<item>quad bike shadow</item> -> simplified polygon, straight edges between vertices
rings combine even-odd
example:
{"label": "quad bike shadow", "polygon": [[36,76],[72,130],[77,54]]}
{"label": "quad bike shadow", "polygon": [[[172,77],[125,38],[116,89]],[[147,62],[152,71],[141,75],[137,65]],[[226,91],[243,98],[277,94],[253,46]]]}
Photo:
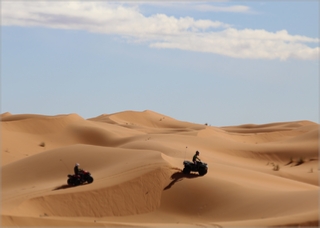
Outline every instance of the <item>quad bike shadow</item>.
{"label": "quad bike shadow", "polygon": [[[53,189],[52,191],[54,191],[64,189],[73,188],[78,186],[76,185],[71,185],[66,184],[59,186]],[[86,185],[90,183],[84,183],[81,185]]]}
{"label": "quad bike shadow", "polygon": [[59,186],[53,189],[52,191],[58,190],[71,188],[75,186],[68,185],[66,184]]}
{"label": "quad bike shadow", "polygon": [[186,174],[180,171],[173,173],[171,177],[172,181],[163,189],[165,190],[169,189],[176,183],[183,180],[185,178],[190,178],[188,179],[195,178],[201,177],[197,174],[193,174],[193,173]]}

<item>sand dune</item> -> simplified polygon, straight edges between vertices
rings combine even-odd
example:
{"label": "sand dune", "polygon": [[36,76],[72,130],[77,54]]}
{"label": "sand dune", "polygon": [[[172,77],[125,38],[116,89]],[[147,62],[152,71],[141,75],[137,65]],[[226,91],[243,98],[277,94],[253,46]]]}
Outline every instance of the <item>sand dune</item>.
{"label": "sand dune", "polygon": [[[147,110],[142,112],[128,111],[111,114],[105,114],[89,119],[85,119],[76,114],[50,116],[31,114],[20,114],[2,113],[1,119],[2,226],[82,226],[103,227],[110,226],[133,227],[219,227],[240,226],[244,227],[301,226],[319,226],[319,161],[319,124],[308,121],[282,122],[258,125],[250,124],[236,126],[216,127],[180,121],[152,111]],[[73,173],[74,162],[79,162],[82,168],[90,171],[95,179],[93,183],[75,187],[67,186],[67,175]],[[183,160],[190,160],[196,150],[200,150],[200,158],[209,164],[209,172],[204,176],[200,176],[196,173],[182,174]]]}

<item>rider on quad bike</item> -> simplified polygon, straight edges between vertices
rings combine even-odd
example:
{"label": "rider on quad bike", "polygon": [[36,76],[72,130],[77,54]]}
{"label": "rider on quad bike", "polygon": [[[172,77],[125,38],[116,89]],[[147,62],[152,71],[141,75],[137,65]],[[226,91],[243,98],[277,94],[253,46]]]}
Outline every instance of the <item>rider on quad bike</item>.
{"label": "rider on quad bike", "polygon": [[199,151],[196,151],[195,155],[193,157],[192,162],[190,161],[185,161],[183,162],[184,166],[183,173],[186,174],[190,174],[190,172],[198,172],[200,176],[201,176],[205,175],[208,171],[208,167],[207,163],[201,162],[201,161],[198,156],[200,155]]}
{"label": "rider on quad bike", "polygon": [[93,176],[92,178],[91,173],[85,170],[80,169],[79,166],[80,166],[79,163],[76,163],[74,167],[74,175],[68,174],[68,179],[67,181],[68,185],[74,186],[82,184],[86,182],[88,183],[92,183],[93,181]]}
{"label": "rider on quad bike", "polygon": [[79,163],[76,163],[74,167],[74,171],[75,175],[78,175],[79,173]]}
{"label": "rider on quad bike", "polygon": [[200,152],[199,154],[199,151],[196,151],[195,155],[193,157],[192,161],[193,161],[195,165],[197,165],[197,161],[200,161],[201,163],[201,161],[198,156],[199,156]]}

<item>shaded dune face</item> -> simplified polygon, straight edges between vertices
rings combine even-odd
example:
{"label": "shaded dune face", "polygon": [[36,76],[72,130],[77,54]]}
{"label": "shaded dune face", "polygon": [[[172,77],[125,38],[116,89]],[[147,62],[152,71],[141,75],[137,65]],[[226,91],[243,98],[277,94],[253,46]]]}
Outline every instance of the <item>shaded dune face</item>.
{"label": "shaded dune face", "polygon": [[[10,113],[1,114],[2,225],[61,226],[72,224],[87,226],[106,226],[114,224],[120,225],[141,226],[162,224],[191,226],[204,225],[256,226],[311,225],[318,224],[318,198],[319,187],[318,178],[319,124],[308,121],[282,122],[258,125],[250,124],[236,126],[216,127],[180,121],[161,114],[148,110],[141,112],[128,111],[111,114],[105,114],[86,120],[76,114],[49,116],[29,114],[14,115]],[[200,150],[200,158],[209,165],[209,172],[201,178],[196,172],[186,175],[181,172],[184,160],[190,160],[196,150]],[[80,167],[91,172],[94,179],[93,183],[75,187],[67,186],[67,174],[73,173],[73,167],[76,162],[80,163]]]}
{"label": "shaded dune face", "polygon": [[79,192],[75,192],[69,191],[64,193],[48,195],[34,198],[25,202],[20,206],[20,210],[25,211],[32,209],[33,211],[32,215],[37,216],[43,212],[50,216],[77,217],[94,217],[117,216],[133,215],[137,214],[146,213],[156,210],[160,205],[161,195],[169,176],[171,170],[159,167],[144,174],[121,183],[106,187],[103,188],[86,190]]}

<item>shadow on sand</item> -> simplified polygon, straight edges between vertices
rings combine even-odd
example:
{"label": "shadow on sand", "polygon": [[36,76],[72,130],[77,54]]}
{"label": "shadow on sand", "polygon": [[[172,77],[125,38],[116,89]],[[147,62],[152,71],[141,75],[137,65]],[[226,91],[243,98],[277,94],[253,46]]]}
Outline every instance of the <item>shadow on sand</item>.
{"label": "shadow on sand", "polygon": [[75,187],[77,186],[72,186],[65,184],[66,185],[62,185],[57,187],[52,190],[53,191],[57,190],[66,189],[74,187]]}
{"label": "shadow on sand", "polygon": [[72,186],[65,184],[57,187],[52,190],[53,191],[57,190],[66,189],[70,188],[77,187],[85,185],[89,184],[88,183],[84,183],[76,186]]}
{"label": "shadow on sand", "polygon": [[73,186],[66,184],[59,186],[53,189],[52,191],[58,190],[71,188],[76,187],[87,185],[89,183],[84,183],[79,185]]}
{"label": "shadow on sand", "polygon": [[163,189],[165,190],[169,189],[177,182],[183,180],[183,178],[194,178],[201,177],[197,174],[185,174],[180,171],[179,172],[175,172],[171,177],[172,181]]}

